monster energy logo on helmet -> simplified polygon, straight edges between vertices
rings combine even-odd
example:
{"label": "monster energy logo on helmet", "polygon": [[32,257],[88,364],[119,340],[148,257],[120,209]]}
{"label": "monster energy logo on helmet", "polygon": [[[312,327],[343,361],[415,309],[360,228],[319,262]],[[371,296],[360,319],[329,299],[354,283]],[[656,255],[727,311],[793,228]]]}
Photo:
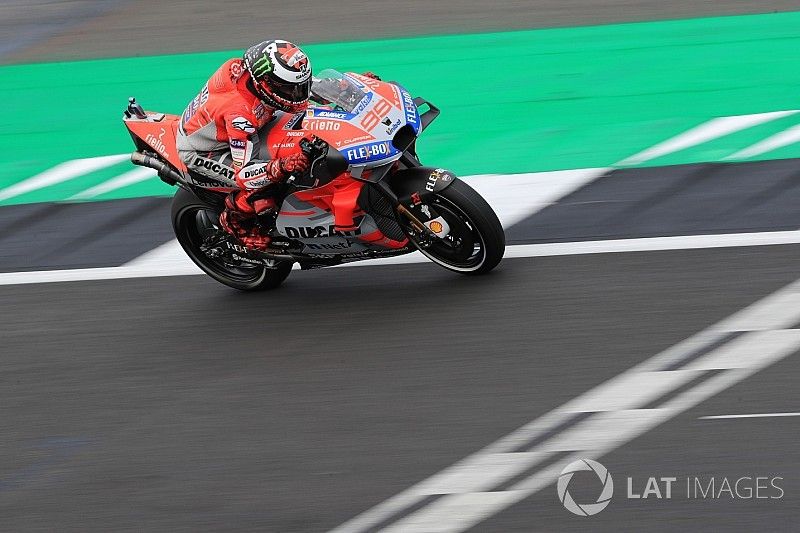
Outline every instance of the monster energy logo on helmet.
{"label": "monster energy logo on helmet", "polygon": [[262,56],[255,61],[253,63],[251,67],[252,75],[256,77],[261,77],[273,71],[273,65],[270,59],[267,51],[264,51]]}
{"label": "monster energy logo on helmet", "polygon": [[310,90],[311,80],[311,65],[305,53],[293,43],[283,40],[268,40],[253,46],[244,53],[243,63],[252,78],[250,88],[266,104],[284,111],[294,113],[302,109],[306,106]]}

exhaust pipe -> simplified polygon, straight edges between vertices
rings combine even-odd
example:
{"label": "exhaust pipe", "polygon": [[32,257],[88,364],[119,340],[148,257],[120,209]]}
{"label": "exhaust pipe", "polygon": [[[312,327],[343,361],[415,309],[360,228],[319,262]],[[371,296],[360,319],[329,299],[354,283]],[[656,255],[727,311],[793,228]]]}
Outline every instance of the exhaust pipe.
{"label": "exhaust pipe", "polygon": [[157,171],[159,178],[164,182],[171,186],[173,186],[182,181],[182,176],[167,164],[158,159],[137,151],[131,154],[131,162],[136,165],[151,168]]}

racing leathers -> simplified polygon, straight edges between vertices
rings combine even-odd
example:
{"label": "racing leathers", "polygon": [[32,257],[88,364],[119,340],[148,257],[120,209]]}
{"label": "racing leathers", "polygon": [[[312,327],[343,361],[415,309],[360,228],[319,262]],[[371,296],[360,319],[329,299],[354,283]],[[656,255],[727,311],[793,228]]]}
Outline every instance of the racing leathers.
{"label": "racing leathers", "polygon": [[292,174],[304,172],[308,167],[308,158],[302,152],[278,159],[271,159],[263,137],[270,124],[279,112],[263,103],[248,86],[252,84],[249,73],[243,68],[241,59],[231,59],[224,63],[212,76],[200,92],[188,105],[181,118],[177,141],[178,150],[189,171],[212,186],[229,187],[230,181],[234,180],[239,189],[231,193],[225,200],[225,209],[220,217],[220,225],[250,248],[265,249],[271,240],[255,224],[255,217],[275,209],[276,204],[274,184],[282,182]]}

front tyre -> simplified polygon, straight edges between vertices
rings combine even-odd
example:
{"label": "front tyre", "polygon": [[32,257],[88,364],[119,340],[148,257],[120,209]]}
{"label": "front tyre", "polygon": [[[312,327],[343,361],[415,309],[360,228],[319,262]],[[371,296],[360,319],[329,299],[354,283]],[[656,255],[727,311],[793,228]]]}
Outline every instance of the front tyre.
{"label": "front tyre", "polygon": [[189,191],[180,188],[174,197],[172,203],[172,222],[174,231],[178,241],[191,260],[207,274],[219,282],[235,289],[246,291],[258,291],[276,288],[287,278],[291,271],[292,265],[291,261],[278,261],[274,268],[244,263],[233,263],[228,259],[220,257],[212,257],[200,248],[209,236],[221,231],[218,222],[219,212]]}
{"label": "front tyre", "polygon": [[455,180],[452,184],[437,193],[429,203],[447,222],[451,232],[443,239],[434,238],[428,239],[412,231],[408,231],[409,238],[424,255],[437,264],[452,271],[469,275],[485,274],[497,266],[504,255],[505,247],[505,237],[501,223],[490,206],[479,194],[463,181]]}

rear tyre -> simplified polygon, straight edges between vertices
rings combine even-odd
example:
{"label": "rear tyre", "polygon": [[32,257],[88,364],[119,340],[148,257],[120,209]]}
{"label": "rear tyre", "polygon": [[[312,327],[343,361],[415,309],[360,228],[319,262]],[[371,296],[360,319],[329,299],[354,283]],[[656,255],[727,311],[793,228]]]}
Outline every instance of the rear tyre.
{"label": "rear tyre", "polygon": [[261,291],[276,288],[288,277],[292,268],[292,261],[277,261],[274,268],[244,263],[233,263],[228,259],[211,257],[200,249],[208,236],[219,232],[219,211],[199,199],[190,191],[180,188],[174,197],[172,203],[172,222],[174,231],[178,241],[191,260],[207,274],[222,284],[243,291]]}
{"label": "rear tyre", "polygon": [[447,222],[450,227],[450,234],[443,239],[435,239],[427,240],[412,231],[408,232],[409,238],[423,254],[437,264],[449,270],[468,275],[478,275],[487,273],[497,266],[504,255],[505,247],[505,236],[499,220],[490,206],[479,194],[463,181],[455,180],[452,184],[438,193],[430,203]]}

